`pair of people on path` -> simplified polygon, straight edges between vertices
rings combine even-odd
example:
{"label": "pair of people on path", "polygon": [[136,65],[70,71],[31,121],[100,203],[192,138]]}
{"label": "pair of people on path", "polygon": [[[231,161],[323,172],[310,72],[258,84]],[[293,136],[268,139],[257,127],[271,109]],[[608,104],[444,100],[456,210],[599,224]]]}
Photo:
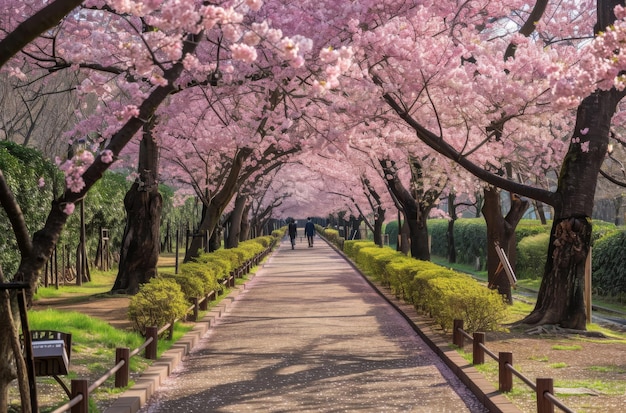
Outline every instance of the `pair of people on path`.
{"label": "pair of people on path", "polygon": [[[305,225],[304,232],[307,237],[308,245],[309,247],[313,247],[313,238],[315,234],[315,227],[310,217],[309,217]],[[296,221],[292,219],[288,226],[288,231],[291,243],[292,249],[296,248],[295,247],[295,240],[297,236],[297,226]]]}

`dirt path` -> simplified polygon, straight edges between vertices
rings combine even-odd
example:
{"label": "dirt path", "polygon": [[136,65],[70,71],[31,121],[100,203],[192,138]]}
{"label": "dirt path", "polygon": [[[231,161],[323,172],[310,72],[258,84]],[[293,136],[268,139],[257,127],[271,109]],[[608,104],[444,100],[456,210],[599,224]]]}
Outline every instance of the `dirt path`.
{"label": "dirt path", "polygon": [[49,299],[42,299],[35,302],[33,308],[40,310],[50,308],[61,311],[76,311],[98,319],[104,320],[114,327],[120,329],[131,329],[131,324],[127,316],[128,307],[130,298],[126,296],[105,296],[100,295],[93,296],[77,301],[76,297],[69,297]]}

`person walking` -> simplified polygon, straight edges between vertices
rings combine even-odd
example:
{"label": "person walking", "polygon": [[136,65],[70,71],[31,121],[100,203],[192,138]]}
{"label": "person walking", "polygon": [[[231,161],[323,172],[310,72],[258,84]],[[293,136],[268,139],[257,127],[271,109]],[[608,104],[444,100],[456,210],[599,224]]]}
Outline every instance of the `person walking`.
{"label": "person walking", "polygon": [[315,234],[315,227],[311,219],[311,217],[307,218],[307,223],[305,224],[305,228],[304,230],[307,237],[309,247],[313,247],[313,238]]}
{"label": "person walking", "polygon": [[297,236],[297,225],[294,219],[291,219],[288,226],[288,231],[291,243],[292,250],[295,249],[295,240]]}

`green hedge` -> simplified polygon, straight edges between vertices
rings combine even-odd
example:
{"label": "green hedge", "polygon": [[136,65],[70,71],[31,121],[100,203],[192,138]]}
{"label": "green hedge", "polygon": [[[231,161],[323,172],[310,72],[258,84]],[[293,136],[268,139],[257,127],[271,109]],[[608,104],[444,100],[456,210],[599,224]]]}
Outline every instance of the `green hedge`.
{"label": "green hedge", "polygon": [[626,295],[626,231],[612,231],[595,242],[592,253],[592,288],[595,293],[602,296],[620,298]]}
{"label": "green hedge", "polygon": [[[174,320],[184,316],[190,300],[207,296],[213,291],[218,292],[222,291],[223,287],[220,281],[228,277],[230,273],[269,248],[273,247],[278,239],[273,235],[260,237],[247,241],[241,242],[237,248],[229,249],[221,249],[211,253],[204,253],[192,261],[181,264],[178,275],[162,274],[152,279],[141,287],[139,293],[131,299],[129,307],[129,318],[133,323],[135,329],[145,335],[145,327],[154,326],[160,327]],[[275,235],[282,237],[284,232],[275,232]]]}
{"label": "green hedge", "polygon": [[497,329],[506,316],[507,308],[502,298],[496,291],[488,289],[466,275],[437,265],[430,262],[411,259],[389,248],[381,248],[368,241],[345,241],[344,246],[344,253],[367,275],[389,285],[396,295],[413,304],[415,308],[430,314],[444,330],[450,330],[454,318],[463,319],[468,331],[485,331]]}
{"label": "green hedge", "polygon": [[151,279],[148,283],[142,285],[136,295],[131,298],[128,310],[128,316],[133,325],[134,329],[145,336],[146,328],[154,326],[159,328],[184,316],[188,307],[188,303],[180,286],[174,279],[159,276]]}
{"label": "green hedge", "polygon": [[533,279],[542,278],[546,262],[550,236],[550,233],[540,233],[540,234],[528,236],[522,239],[517,245],[517,263],[515,272],[518,279]]}

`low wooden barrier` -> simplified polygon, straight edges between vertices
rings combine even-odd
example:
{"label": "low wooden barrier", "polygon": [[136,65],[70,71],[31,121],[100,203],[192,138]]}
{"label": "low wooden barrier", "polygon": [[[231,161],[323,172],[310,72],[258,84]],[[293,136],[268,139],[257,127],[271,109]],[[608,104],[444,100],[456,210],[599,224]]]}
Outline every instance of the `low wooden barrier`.
{"label": "low wooden barrier", "polygon": [[[172,340],[174,324],[180,319],[176,319],[160,328],[146,327],[146,339],[142,345],[131,352],[128,348],[117,348],[115,365],[106,372],[100,378],[90,385],[86,379],[71,379],[70,396],[69,401],[51,412],[56,413],[71,411],[71,413],[88,413],[88,407],[89,395],[99,387],[109,378],[115,374],[115,388],[128,386],[130,375],[129,364],[130,358],[145,350],[144,357],[150,360],[157,360],[157,354],[158,336],[169,330],[167,340]],[[235,278],[240,278],[249,273],[252,268],[260,263],[272,250],[273,245],[243,264],[229,275],[222,283],[225,287],[235,287]],[[198,321],[199,310],[207,310],[209,301],[216,299],[217,293],[213,291],[206,296],[195,300],[187,310],[185,317],[191,315],[188,321]]]}
{"label": "low wooden barrier", "polygon": [[576,413],[562,403],[563,402],[554,395],[553,378],[537,378],[535,384],[513,367],[513,354],[510,352],[499,352],[497,355],[489,350],[485,345],[485,332],[476,332],[471,335],[463,330],[463,320],[456,319],[453,325],[453,344],[460,348],[464,347],[466,338],[472,342],[472,362],[475,366],[485,363],[485,353],[499,364],[499,390],[502,392],[508,392],[512,390],[513,384],[513,374],[517,377],[526,385],[536,392],[537,408],[537,413],[554,413],[554,407],[558,407],[562,411],[568,413]]}

